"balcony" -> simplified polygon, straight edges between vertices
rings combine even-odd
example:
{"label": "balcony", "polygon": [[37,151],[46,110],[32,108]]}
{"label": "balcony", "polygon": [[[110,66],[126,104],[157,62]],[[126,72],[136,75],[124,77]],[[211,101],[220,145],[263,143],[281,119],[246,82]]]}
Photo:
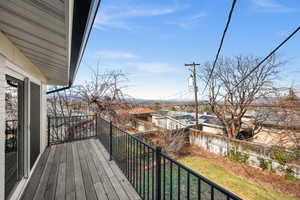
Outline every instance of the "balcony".
{"label": "balcony", "polygon": [[226,200],[239,200],[240,198],[181,164],[171,158],[167,155],[160,151],[160,147],[154,147],[149,145],[138,138],[131,135],[98,116],[82,116],[78,117],[69,117],[49,118],[48,141],[49,146],[42,155],[22,196],[21,200],[38,199],[115,199],[126,200],[145,199],[149,200],[174,199],[194,199],[211,200],[215,199]]}
{"label": "balcony", "polygon": [[78,199],[82,200],[86,199],[97,200],[108,200],[113,199],[136,200],[141,199],[129,182],[118,167],[115,162],[109,160],[109,156],[102,144],[95,138],[59,144],[50,146],[42,155],[39,162],[35,168],[34,173],[23,195],[22,200],[41,199]]}

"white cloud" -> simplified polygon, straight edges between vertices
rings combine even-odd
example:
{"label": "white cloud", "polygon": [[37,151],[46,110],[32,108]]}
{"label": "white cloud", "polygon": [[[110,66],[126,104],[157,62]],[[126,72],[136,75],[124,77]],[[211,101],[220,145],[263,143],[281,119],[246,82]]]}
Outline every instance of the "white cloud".
{"label": "white cloud", "polygon": [[96,52],[96,56],[99,56],[100,58],[117,59],[129,59],[138,58],[138,56],[132,53],[128,52],[117,51],[101,50]]}
{"label": "white cloud", "polygon": [[288,7],[282,4],[281,4],[274,0],[252,0],[253,4],[254,3],[256,10],[260,11],[269,12],[276,12],[281,13],[292,12],[296,10]]}
{"label": "white cloud", "polygon": [[119,7],[112,7],[104,8],[102,12],[100,11],[96,18],[95,23],[95,27],[97,28],[104,29],[109,28],[126,29],[130,30],[131,28],[127,20],[131,18],[138,17],[151,17],[165,15],[174,13],[177,9],[178,8],[171,8],[173,7],[165,8],[141,8],[135,7],[125,8],[121,6],[117,6]]}
{"label": "white cloud", "polygon": [[167,21],[166,24],[176,25],[177,26],[181,28],[186,29],[193,27],[193,26],[198,24],[202,19],[204,17],[208,15],[204,12],[201,12],[184,18],[182,19],[177,19],[173,21]]}
{"label": "white cloud", "polygon": [[138,63],[128,63],[126,64],[130,67],[135,67],[137,70],[150,73],[162,73],[174,71],[174,67],[173,69],[172,66],[166,63],[151,63],[142,62]]}

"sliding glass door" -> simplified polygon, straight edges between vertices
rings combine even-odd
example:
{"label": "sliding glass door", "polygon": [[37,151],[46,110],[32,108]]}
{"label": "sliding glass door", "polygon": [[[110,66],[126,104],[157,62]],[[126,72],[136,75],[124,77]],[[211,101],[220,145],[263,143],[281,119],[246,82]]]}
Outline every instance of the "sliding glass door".
{"label": "sliding glass door", "polygon": [[24,175],[24,82],[20,80],[7,75],[6,77],[5,94],[5,108],[6,112],[5,125],[6,125],[5,130],[5,197],[7,198],[14,188]]}

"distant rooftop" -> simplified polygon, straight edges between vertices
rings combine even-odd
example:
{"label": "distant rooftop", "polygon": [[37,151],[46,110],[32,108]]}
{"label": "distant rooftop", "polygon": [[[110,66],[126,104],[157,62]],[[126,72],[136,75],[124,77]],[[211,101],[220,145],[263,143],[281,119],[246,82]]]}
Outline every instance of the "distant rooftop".
{"label": "distant rooftop", "polygon": [[148,114],[156,112],[156,111],[149,108],[139,107],[138,107],[128,110],[128,113],[133,114]]}

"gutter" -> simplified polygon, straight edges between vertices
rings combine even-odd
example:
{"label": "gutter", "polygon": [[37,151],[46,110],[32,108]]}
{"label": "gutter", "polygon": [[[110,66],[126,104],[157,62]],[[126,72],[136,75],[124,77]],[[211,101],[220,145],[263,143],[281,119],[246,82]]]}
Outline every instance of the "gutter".
{"label": "gutter", "polygon": [[51,90],[46,92],[47,95],[53,93],[62,91],[68,89],[73,85],[71,84],[68,85],[68,86],[57,89]]}
{"label": "gutter", "polygon": [[[90,35],[92,27],[94,23],[96,16],[101,0],[90,0],[91,2],[86,22],[86,26],[85,31],[82,36],[82,41],[81,46],[78,53],[77,62],[72,65],[70,61],[70,69],[71,71],[71,66],[74,66],[73,73],[73,77],[70,77],[69,85],[58,89],[47,91],[46,94],[49,94],[62,91],[68,89],[73,85],[73,81],[79,67],[80,62],[81,64],[82,57],[86,47],[87,41]],[[77,12],[83,12],[77,9],[81,9],[81,6],[79,4],[83,1],[79,0],[75,0],[74,3],[74,10],[75,8]],[[78,19],[73,17],[73,29],[76,24],[74,23],[78,23]],[[81,18],[81,16],[78,16],[78,13],[73,13],[73,15],[77,15],[77,17]],[[72,41],[73,39],[75,37],[72,37]],[[96,8],[93,7],[96,5]],[[73,53],[74,54],[73,50],[71,53]],[[71,60],[72,58],[72,54],[71,55]],[[75,43],[78,41],[77,39]],[[73,47],[73,42],[72,45]]]}

